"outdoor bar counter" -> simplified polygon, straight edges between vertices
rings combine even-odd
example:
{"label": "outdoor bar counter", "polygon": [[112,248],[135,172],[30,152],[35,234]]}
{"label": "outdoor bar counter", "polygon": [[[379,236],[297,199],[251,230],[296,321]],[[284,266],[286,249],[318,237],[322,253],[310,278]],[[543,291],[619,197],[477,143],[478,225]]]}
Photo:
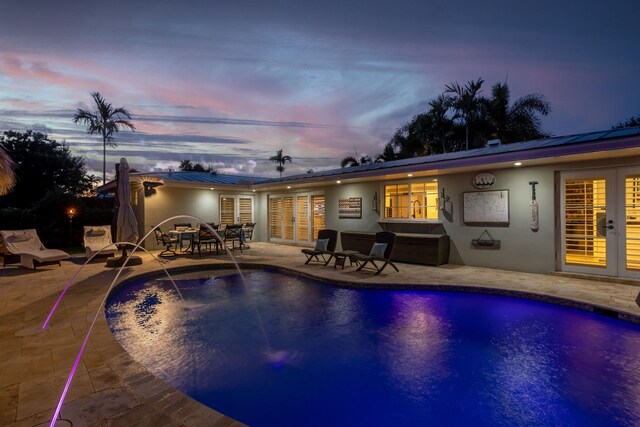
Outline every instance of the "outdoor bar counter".
{"label": "outdoor bar counter", "polygon": [[[450,246],[450,235],[442,234],[410,233],[396,233],[396,238],[394,248],[391,256],[391,260],[401,262],[431,265],[439,265],[448,263]],[[342,250],[350,250],[357,251],[361,253],[368,254],[374,244],[375,232],[348,231],[340,232],[341,240]]]}

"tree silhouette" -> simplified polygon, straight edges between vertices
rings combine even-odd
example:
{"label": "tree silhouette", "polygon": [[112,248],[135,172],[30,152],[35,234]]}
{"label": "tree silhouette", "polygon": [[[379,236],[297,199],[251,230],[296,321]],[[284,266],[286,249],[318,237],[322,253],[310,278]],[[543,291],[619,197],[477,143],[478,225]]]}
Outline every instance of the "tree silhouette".
{"label": "tree silhouette", "polygon": [[102,97],[99,92],[90,93],[95,103],[96,111],[91,112],[78,108],[73,120],[76,124],[81,123],[87,127],[87,131],[90,135],[99,134],[102,136],[103,144],[103,184],[106,183],[106,146],[114,147],[118,145],[114,141],[113,134],[119,132],[120,128],[128,128],[133,131],[136,127],[128,120],[131,120],[131,114],[125,109],[121,107],[115,108]]}
{"label": "tree silhouette", "polygon": [[629,118],[622,122],[620,122],[613,126],[612,129],[620,129],[629,127],[640,126],[640,115],[636,115],[638,116],[633,116]]}
{"label": "tree silhouette", "polygon": [[541,130],[541,121],[538,115],[547,116],[551,110],[549,102],[540,94],[528,94],[518,99],[510,106],[510,90],[507,83],[496,83],[492,88],[492,97],[486,101],[487,122],[491,129],[490,139],[500,139],[502,143],[508,143],[536,139],[549,136]]}
{"label": "tree silhouette", "polygon": [[445,85],[445,94],[452,94],[451,101],[453,108],[457,111],[458,117],[463,119],[465,130],[465,149],[469,150],[469,139],[470,127],[478,118],[482,114],[483,102],[480,96],[481,88],[484,81],[481,77],[475,81],[471,80],[463,88],[459,83],[455,82]]}
{"label": "tree silhouette", "polygon": [[285,170],[284,165],[287,161],[291,163],[292,163],[292,159],[291,157],[287,155],[283,155],[283,149],[279,149],[281,150],[277,150],[276,155],[269,158],[270,161],[277,163],[276,169],[280,174],[280,178],[282,178],[282,174],[284,170]]}
{"label": "tree silhouette", "polygon": [[350,156],[345,157],[341,162],[341,167],[351,167],[369,164],[372,164],[373,162],[372,158],[370,156],[366,155],[361,156],[360,159],[357,159],[357,154],[356,152],[356,157]]}

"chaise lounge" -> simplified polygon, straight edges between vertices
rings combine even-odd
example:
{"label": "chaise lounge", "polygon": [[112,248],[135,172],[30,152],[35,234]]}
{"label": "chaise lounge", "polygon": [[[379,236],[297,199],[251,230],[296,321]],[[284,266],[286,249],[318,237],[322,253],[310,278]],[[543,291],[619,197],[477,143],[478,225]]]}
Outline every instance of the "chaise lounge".
{"label": "chaise lounge", "polygon": [[63,251],[55,249],[47,249],[41,242],[35,229],[28,229],[24,230],[4,230],[0,231],[0,236],[2,236],[5,246],[12,254],[20,256],[20,265],[27,268],[36,269],[37,266],[55,263],[61,265],[60,261],[69,258],[69,254]]}
{"label": "chaise lounge", "polygon": [[95,254],[99,253],[100,255],[109,256],[115,256],[119,249],[113,244],[111,234],[111,227],[107,224],[102,226],[84,226],[84,234],[83,245],[84,243],[86,257],[89,258]]}

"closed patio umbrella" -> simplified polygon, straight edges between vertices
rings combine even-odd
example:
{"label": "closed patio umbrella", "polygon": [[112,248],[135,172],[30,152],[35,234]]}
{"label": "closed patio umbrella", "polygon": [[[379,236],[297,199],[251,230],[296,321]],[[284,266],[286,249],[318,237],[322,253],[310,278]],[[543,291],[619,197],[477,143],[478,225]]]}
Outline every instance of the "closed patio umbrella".
{"label": "closed patio umbrella", "polygon": [[15,183],[15,177],[13,169],[14,163],[1,145],[0,146],[0,196],[8,193],[13,187]]}
{"label": "closed patio umbrella", "polygon": [[[138,228],[138,224],[130,202],[131,192],[128,161],[124,158],[121,158],[119,168],[117,187],[117,195],[119,203],[116,226],[116,242],[124,242],[137,243],[139,237]],[[108,266],[115,266],[120,265],[127,259],[126,246],[122,246],[123,253],[120,259],[108,262]],[[138,257],[132,257],[129,261],[128,265],[140,264],[142,260]]]}

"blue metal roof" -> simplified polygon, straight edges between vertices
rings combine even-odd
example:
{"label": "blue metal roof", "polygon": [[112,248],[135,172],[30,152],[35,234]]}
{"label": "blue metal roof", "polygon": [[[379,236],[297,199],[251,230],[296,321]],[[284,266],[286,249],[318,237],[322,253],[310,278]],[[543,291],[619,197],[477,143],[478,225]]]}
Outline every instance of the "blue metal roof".
{"label": "blue metal roof", "polygon": [[[640,126],[628,128],[546,138],[535,140],[474,149],[392,161],[345,168],[340,168],[303,174],[294,175],[276,179],[268,179],[260,182],[261,184],[282,182],[339,176],[347,177],[352,174],[413,166],[431,167],[436,168],[448,163],[460,163],[466,160],[479,159],[486,163],[490,163],[500,157],[511,154],[522,154],[522,160],[529,158],[536,158],[535,153],[541,151],[561,147],[565,149],[557,150],[558,155],[565,155],[578,153],[590,143],[598,143],[626,137],[640,136]],[[620,144],[606,147],[602,146],[602,150],[611,150],[629,147],[621,142]],[[631,146],[640,146],[640,142],[634,141]],[[525,153],[531,153],[528,157]]]}
{"label": "blue metal roof", "polygon": [[247,176],[232,174],[225,174],[205,172],[183,171],[174,171],[170,172],[144,172],[131,174],[131,176],[153,176],[166,181],[172,181],[209,184],[226,185],[250,185],[267,180],[264,178],[252,176]]}
{"label": "blue metal roof", "polygon": [[[131,176],[154,177],[171,182],[198,183],[216,185],[237,185],[272,184],[317,179],[358,177],[378,170],[393,174],[395,168],[400,171],[409,169],[422,170],[496,163],[512,160],[523,160],[554,157],[575,154],[602,151],[609,151],[633,147],[640,147],[640,139],[632,137],[640,137],[640,126],[628,128],[546,138],[535,140],[440,154],[346,168],[339,168],[278,178],[272,178],[203,172],[184,171],[160,172],[143,172],[130,174]],[[116,185],[113,181],[99,188],[96,191],[105,191]]]}

